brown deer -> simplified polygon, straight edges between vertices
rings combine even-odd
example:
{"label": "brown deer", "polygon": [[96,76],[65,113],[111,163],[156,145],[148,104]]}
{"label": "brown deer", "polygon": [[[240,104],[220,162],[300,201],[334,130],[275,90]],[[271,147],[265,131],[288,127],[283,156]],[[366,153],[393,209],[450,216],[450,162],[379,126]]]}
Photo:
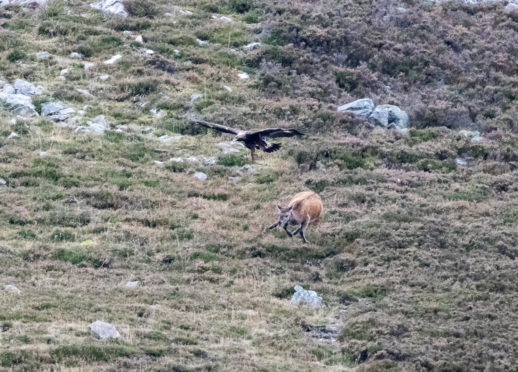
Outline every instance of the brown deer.
{"label": "brown deer", "polygon": [[[308,243],[304,235],[304,232],[308,225],[314,225],[318,223],[323,211],[323,207],[321,199],[319,195],[311,191],[306,191],[297,194],[292,198],[287,207],[278,206],[278,221],[269,227],[270,230],[278,226],[283,227],[287,234],[291,237],[299,233],[300,233],[304,243]],[[290,232],[287,228],[288,225],[300,225],[294,232]]]}

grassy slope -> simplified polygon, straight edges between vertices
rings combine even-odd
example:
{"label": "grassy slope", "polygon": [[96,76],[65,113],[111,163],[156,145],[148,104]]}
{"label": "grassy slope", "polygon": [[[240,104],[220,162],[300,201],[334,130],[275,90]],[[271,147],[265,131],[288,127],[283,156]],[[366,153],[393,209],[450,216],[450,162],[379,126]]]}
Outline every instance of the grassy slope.
{"label": "grassy slope", "polygon": [[[357,121],[334,114],[334,105],[350,96],[332,78],[289,63],[290,53],[312,65],[319,51],[291,44],[273,31],[287,27],[274,17],[276,5],[265,5],[244,13],[217,1],[157,4],[161,12],[169,11],[175,16],[132,17],[124,21],[102,16],[82,2],[54,3],[47,11],[26,13],[17,8],[2,9],[1,67],[9,81],[20,76],[46,87],[42,100],[59,99],[79,109],[88,103],[86,118],[104,114],[110,123],[128,125],[127,133],[86,136],[37,119],[18,123],[14,129],[21,138],[0,141],[0,176],[9,182],[0,189],[0,284],[14,284],[23,291],[19,296],[0,291],[0,367],[10,368],[59,367],[180,370],[201,369],[325,370],[349,367],[412,370],[501,369],[515,367],[517,339],[516,255],[517,193],[514,149],[518,140],[504,123],[478,145],[446,128],[411,130],[408,136],[364,128]],[[222,156],[216,144],[224,138],[190,128],[182,119],[191,104],[191,94],[199,91],[205,96],[194,104],[199,116],[245,127],[301,124],[309,134],[303,141],[285,141],[285,148],[258,161],[257,172],[234,182],[228,178],[239,174],[237,163],[249,162],[246,151],[215,166],[168,166],[168,158],[189,155]],[[308,233],[309,246],[264,229],[275,220],[275,204],[308,187],[321,193],[327,213],[322,224]],[[288,299],[295,283],[317,290],[327,305],[319,311],[293,307]],[[89,336],[86,326],[97,318],[114,323],[122,335],[122,341],[99,343]],[[163,71],[139,55],[134,36],[143,34],[147,46],[176,68],[174,73]],[[98,64],[86,72],[78,61],[67,56],[77,50]],[[389,99],[361,78],[352,84],[365,90],[350,95],[370,94]],[[13,129],[8,111],[1,111],[0,130],[4,139]],[[261,50],[242,52],[240,46],[259,39],[268,44]],[[229,25],[210,18],[213,13],[223,13],[238,21]],[[103,66],[102,62],[118,52],[125,57],[115,66]],[[41,62],[29,53],[47,49],[54,56]],[[184,133],[179,141],[163,144],[157,137]],[[163,118],[152,117],[147,110],[159,106],[167,112]],[[96,98],[83,98],[74,88],[87,88]],[[455,165],[457,155],[469,159],[469,168]],[[197,169],[209,174],[204,183],[192,176]],[[251,79],[245,83],[237,78],[238,71],[249,71]],[[141,288],[125,289],[128,280],[141,280]],[[179,5],[195,14],[183,17],[172,5]],[[66,81],[57,79],[62,68],[71,69]],[[211,41],[208,46],[198,47],[195,38]],[[324,35],[324,31],[309,27],[309,35]],[[106,83],[96,78],[106,72],[112,76]],[[134,30],[133,39],[123,35],[122,30]],[[324,170],[316,170],[316,160],[326,165]],[[11,56],[14,50],[23,50],[26,55]],[[378,78],[395,79],[383,73]],[[166,162],[161,168],[154,160]]]}

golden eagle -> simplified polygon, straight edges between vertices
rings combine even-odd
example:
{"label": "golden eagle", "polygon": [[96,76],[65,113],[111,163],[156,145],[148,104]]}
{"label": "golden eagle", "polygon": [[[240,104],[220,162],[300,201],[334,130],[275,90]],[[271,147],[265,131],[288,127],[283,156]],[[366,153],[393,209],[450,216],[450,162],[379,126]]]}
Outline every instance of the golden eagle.
{"label": "golden eagle", "polygon": [[282,146],[280,144],[276,143],[270,145],[265,141],[264,137],[273,138],[285,137],[300,136],[304,134],[295,129],[273,128],[251,131],[234,128],[193,118],[192,116],[188,115],[187,118],[190,121],[212,129],[236,135],[233,140],[243,142],[246,147],[251,150],[252,163],[255,160],[254,155],[256,149],[269,153],[279,150]]}

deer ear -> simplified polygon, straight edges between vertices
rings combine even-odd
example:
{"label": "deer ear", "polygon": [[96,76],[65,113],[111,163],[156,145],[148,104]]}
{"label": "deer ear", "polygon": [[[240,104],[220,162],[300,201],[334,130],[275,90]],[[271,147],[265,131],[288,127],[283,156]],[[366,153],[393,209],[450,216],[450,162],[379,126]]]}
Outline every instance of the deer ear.
{"label": "deer ear", "polygon": [[291,212],[293,210],[293,206],[289,207],[288,211]]}
{"label": "deer ear", "polygon": [[278,210],[281,211],[282,211],[283,208],[279,205],[277,205]]}

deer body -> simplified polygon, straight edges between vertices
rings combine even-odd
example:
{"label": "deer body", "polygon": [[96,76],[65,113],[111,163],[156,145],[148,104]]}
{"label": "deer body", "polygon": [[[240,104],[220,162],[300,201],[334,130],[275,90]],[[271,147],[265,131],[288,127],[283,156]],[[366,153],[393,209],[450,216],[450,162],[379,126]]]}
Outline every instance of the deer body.
{"label": "deer body", "polygon": [[[305,191],[297,194],[292,198],[287,207],[278,206],[278,221],[269,227],[270,230],[278,226],[283,227],[287,234],[291,237],[296,234],[300,234],[304,242],[307,243],[304,233],[307,226],[317,224],[321,216],[323,209],[322,201],[319,195],[311,191]],[[290,232],[287,227],[288,225],[299,226],[294,232]]]}

